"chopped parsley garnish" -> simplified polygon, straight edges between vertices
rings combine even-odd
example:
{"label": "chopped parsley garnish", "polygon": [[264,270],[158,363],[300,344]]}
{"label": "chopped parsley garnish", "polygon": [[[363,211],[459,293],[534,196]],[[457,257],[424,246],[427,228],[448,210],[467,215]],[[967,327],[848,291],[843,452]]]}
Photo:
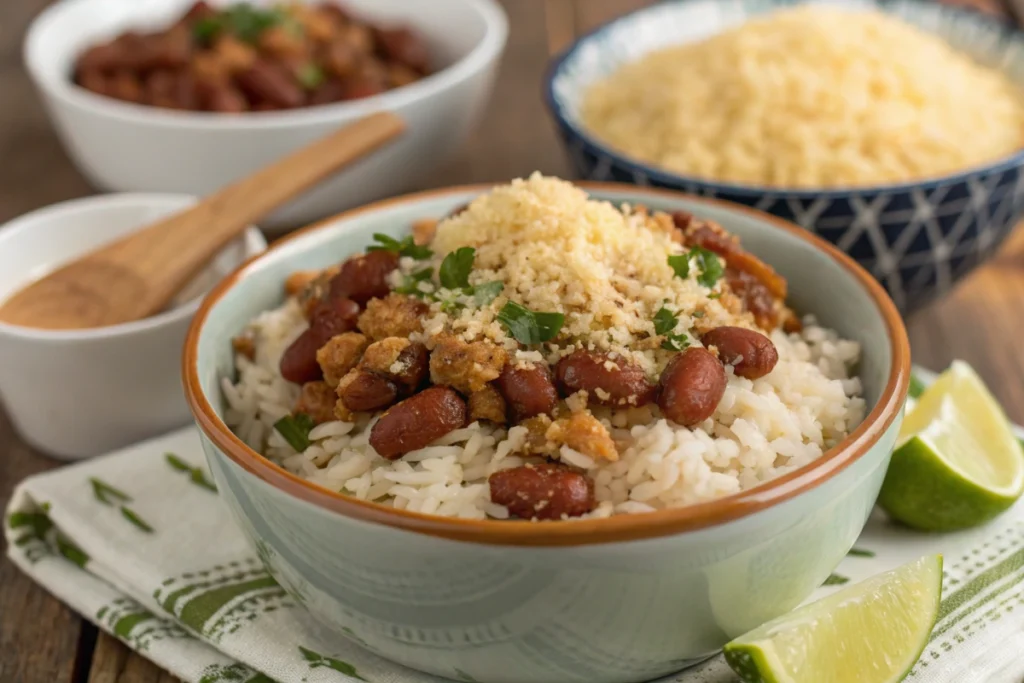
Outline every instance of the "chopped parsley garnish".
{"label": "chopped parsley garnish", "polygon": [[297,78],[305,89],[312,90],[316,88],[324,81],[325,77],[323,70],[319,66],[314,63],[308,63],[300,67],[297,73]]}
{"label": "chopped parsley garnish", "polygon": [[413,236],[409,235],[401,240],[397,240],[385,234],[379,233],[375,233],[372,238],[380,244],[369,246],[366,251],[379,251],[384,250],[389,251],[418,260],[423,260],[431,257],[433,253],[429,248],[415,244]]}
{"label": "chopped parsley garnish", "polygon": [[674,331],[678,323],[678,317],[668,309],[663,306],[655,315],[653,320],[656,334],[664,336],[665,338],[661,345],[662,349],[673,351],[681,351],[689,346],[689,340],[687,334],[675,334]]}
{"label": "chopped parsley garnish", "polygon": [[217,17],[212,16],[202,18],[195,23],[192,30],[194,39],[201,44],[206,45],[212,42],[214,38],[221,30],[222,26]]}
{"label": "chopped parsley garnish", "polygon": [[503,291],[504,285],[501,281],[489,281],[469,288],[477,306],[482,307],[489,304]]}
{"label": "chopped parsley garnish", "polygon": [[469,288],[469,275],[472,270],[475,254],[475,249],[471,247],[462,247],[446,255],[439,269],[439,277],[442,287],[449,289]]}
{"label": "chopped parsley garnish", "polygon": [[248,3],[241,3],[232,6],[220,13],[220,17],[225,27],[245,42],[254,43],[264,31],[281,23],[285,18],[285,13],[279,9],[262,10]]}
{"label": "chopped parsley garnish", "polygon": [[519,342],[526,345],[536,344],[548,341],[555,338],[564,323],[564,317],[563,313],[547,312],[534,312],[515,302],[508,301],[498,313],[497,319],[506,329],[511,336]]}
{"label": "chopped parsley garnish", "polygon": [[662,307],[655,315],[653,320],[656,334],[663,335],[671,333],[675,328],[678,323],[678,319],[669,309]]}
{"label": "chopped parsley garnish", "polygon": [[698,270],[697,279],[698,283],[712,289],[724,273],[724,267],[720,258],[712,251],[699,247],[693,247],[690,251],[684,254],[670,255],[667,260],[669,265],[678,277],[685,279],[689,277],[691,260],[695,261],[695,265]]}
{"label": "chopped parsley garnish", "polygon": [[705,316],[705,312],[701,310],[699,310],[692,313],[691,317],[698,319],[702,318]]}
{"label": "chopped parsley garnish", "polygon": [[209,44],[219,32],[228,31],[241,40],[250,43],[255,43],[263,32],[272,27],[283,24],[294,32],[295,27],[302,29],[297,21],[282,10],[277,8],[266,10],[257,8],[248,3],[240,3],[214,15],[205,17],[196,22],[192,29],[194,38],[202,44]]}
{"label": "chopped parsley garnish", "polygon": [[433,268],[428,267],[404,276],[402,284],[394,288],[395,293],[417,296],[422,298],[425,294],[419,287],[419,283],[430,280],[433,274]]}
{"label": "chopped parsley garnish", "polygon": [[724,267],[721,260],[718,255],[711,251],[700,247],[694,247],[690,252],[695,258],[697,266],[700,270],[700,274],[697,277],[697,281],[704,286],[712,289],[724,273]]}
{"label": "chopped parsley garnish", "polygon": [[674,271],[677,276],[683,279],[687,279],[689,275],[689,268],[690,254],[684,254],[672,255],[668,257],[668,264]]}
{"label": "chopped parsley garnish", "polygon": [[291,447],[298,453],[303,452],[310,444],[309,434],[315,425],[309,414],[297,413],[293,415],[286,415],[274,423],[274,427]]}

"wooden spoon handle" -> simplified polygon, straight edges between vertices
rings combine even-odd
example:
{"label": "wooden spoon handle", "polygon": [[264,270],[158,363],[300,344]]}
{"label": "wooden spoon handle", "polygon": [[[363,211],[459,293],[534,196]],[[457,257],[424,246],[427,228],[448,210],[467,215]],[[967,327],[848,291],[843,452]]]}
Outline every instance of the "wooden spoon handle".
{"label": "wooden spoon handle", "polygon": [[105,326],[141,319],[163,310],[202,267],[248,226],[334,172],[360,158],[402,133],[405,125],[395,114],[376,113],[344,128],[203,199],[193,207],[97,249],[20,290],[0,306],[0,320],[14,324],[51,329],[69,329]]}
{"label": "wooden spoon handle", "polygon": [[142,265],[151,262],[159,266],[147,272],[159,271],[160,277],[148,282],[149,293],[147,307],[138,317],[152,314],[164,308],[190,279],[224,247],[243,232],[245,228],[341,168],[371,152],[403,132],[405,123],[393,113],[381,112],[362,119],[281,159],[249,176],[234,183],[205,198],[193,207],[146,229],[132,234],[110,247],[122,258],[135,258]]}

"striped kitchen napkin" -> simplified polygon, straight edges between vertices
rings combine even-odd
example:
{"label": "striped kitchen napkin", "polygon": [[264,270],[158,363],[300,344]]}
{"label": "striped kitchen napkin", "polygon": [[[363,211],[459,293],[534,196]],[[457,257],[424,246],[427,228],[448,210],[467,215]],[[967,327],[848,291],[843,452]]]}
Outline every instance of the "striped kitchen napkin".
{"label": "striped kitchen napkin", "polygon": [[[93,623],[188,683],[339,683],[359,680],[374,683],[430,683],[444,680],[393,664],[321,629],[264,571],[255,553],[231,522],[205,469],[198,437],[190,428],[115,453],[27,479],[15,491],[4,522],[10,559],[45,588]],[[946,558],[940,616],[927,649],[907,680],[922,683],[1022,683],[1024,677],[1024,500],[996,520],[978,529],[942,535],[921,534],[891,524],[878,512],[871,518],[855,548],[811,599],[930,553],[942,552]],[[731,683],[737,680],[719,656],[694,669],[662,679],[664,683]],[[486,680],[482,672],[468,672],[466,681]]]}

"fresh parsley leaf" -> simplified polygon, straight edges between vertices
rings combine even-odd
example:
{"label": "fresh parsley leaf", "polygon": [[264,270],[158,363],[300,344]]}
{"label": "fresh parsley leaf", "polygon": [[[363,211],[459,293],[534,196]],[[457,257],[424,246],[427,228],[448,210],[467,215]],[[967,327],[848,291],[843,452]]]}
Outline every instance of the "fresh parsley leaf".
{"label": "fresh parsley leaf", "polygon": [[429,248],[415,244],[414,239],[411,235],[407,236],[399,241],[385,234],[379,233],[375,233],[372,238],[380,244],[368,246],[367,251],[377,251],[384,250],[389,251],[418,260],[424,260],[431,257],[433,253]]}
{"label": "fresh parsley leaf", "polygon": [[699,310],[692,313],[692,317],[696,319],[699,319],[704,317],[705,316],[705,312],[701,310]]}
{"label": "fresh parsley leaf", "polygon": [[655,315],[653,320],[656,334],[663,335],[671,333],[675,328],[679,320],[671,311],[663,306]]}
{"label": "fresh parsley leaf", "polygon": [[378,245],[372,245],[366,249],[369,251],[374,251],[385,250],[397,253],[400,251],[402,245],[399,241],[383,233],[373,233],[373,239],[380,244]]}
{"label": "fresh parsley leaf", "polygon": [[446,255],[439,269],[439,277],[441,285],[448,289],[457,289],[469,287],[469,275],[472,270],[475,254],[475,249],[471,247],[462,247]]}
{"label": "fresh parsley leaf", "polygon": [[285,20],[285,13],[279,9],[262,10],[246,2],[231,6],[220,14],[224,23],[240,40],[254,44],[265,30],[281,23]]}
{"label": "fresh parsley leaf", "polygon": [[534,312],[517,303],[508,301],[498,313],[497,319],[518,342],[528,345],[549,341],[556,337],[564,322],[564,315],[560,313],[546,312]]}
{"label": "fresh parsley leaf", "polygon": [[430,280],[433,274],[433,268],[428,267],[404,276],[402,284],[394,288],[394,292],[401,294],[412,295],[420,297],[424,297],[424,293],[418,286],[420,282]]}
{"label": "fresh parsley leaf", "polygon": [[695,247],[691,250],[691,254],[695,257],[696,263],[701,272],[697,277],[697,281],[702,285],[712,289],[724,273],[724,266],[721,259],[712,251],[699,247]]}
{"label": "fresh parsley leaf", "polygon": [[303,452],[310,444],[309,434],[315,424],[309,415],[302,413],[297,413],[293,415],[286,415],[274,423],[274,427],[297,453]]}
{"label": "fresh parsley leaf", "polygon": [[689,269],[690,253],[684,254],[672,255],[667,258],[668,264],[674,271],[677,276],[683,279],[687,279],[689,275]]}
{"label": "fresh parsley leaf", "polygon": [[656,334],[665,336],[665,340],[660,344],[662,349],[674,351],[680,351],[689,346],[689,340],[686,334],[674,334],[673,332],[678,323],[678,319],[676,315],[663,306],[655,315],[653,320]]}
{"label": "fresh parsley leaf", "polygon": [[303,87],[308,90],[312,90],[316,88],[324,81],[325,77],[323,70],[317,64],[310,62],[300,67],[296,75]]}
{"label": "fresh parsley leaf", "polygon": [[503,291],[504,285],[501,281],[491,281],[471,287],[475,302],[478,307],[482,307],[489,304]]}
{"label": "fresh parsley leaf", "polygon": [[689,346],[689,339],[686,334],[668,334],[661,345],[662,349],[673,351],[681,351],[685,349]]}
{"label": "fresh parsley leaf", "polygon": [[192,32],[194,40],[202,45],[207,45],[211,43],[216,35],[222,30],[222,22],[215,16],[208,16],[200,19],[193,25]]}

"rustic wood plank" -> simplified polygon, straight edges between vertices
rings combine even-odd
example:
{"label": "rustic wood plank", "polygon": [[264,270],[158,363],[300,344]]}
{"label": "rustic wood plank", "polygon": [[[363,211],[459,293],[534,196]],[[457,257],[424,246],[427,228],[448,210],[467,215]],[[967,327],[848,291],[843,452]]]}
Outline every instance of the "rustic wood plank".
{"label": "rustic wood plank", "polygon": [[506,182],[510,179],[527,176],[534,171],[566,176],[568,167],[549,116],[542,100],[542,78],[548,58],[545,24],[545,0],[500,0],[509,17],[510,35],[493,94],[481,124],[452,161],[442,167],[422,185],[423,189],[481,182]]}
{"label": "rustic wood plank", "polygon": [[132,651],[114,637],[101,632],[97,640],[87,683],[181,683],[178,679]]}
{"label": "rustic wood plank", "polygon": [[545,19],[548,53],[553,55],[559,53],[569,45],[577,35],[576,18],[576,0],[544,0],[545,8]]}
{"label": "rustic wood plank", "polygon": [[1024,230],[1018,229],[1005,246],[991,261],[968,277],[946,298],[912,316],[908,322],[914,361],[932,369],[943,369],[955,358],[964,359],[975,368],[1001,402],[1010,418],[1019,423],[1024,423],[1024,356],[1020,351],[1020,340],[1024,334]]}
{"label": "rustic wood plank", "polygon": [[[75,668],[81,620],[70,610],[27,577],[6,558],[6,541],[0,537],[0,592],[0,680],[4,683],[72,683]],[[27,476],[53,468],[57,464],[34,453],[17,438],[6,415],[0,412],[0,502],[5,505],[17,483]]]}
{"label": "rustic wood plank", "polygon": [[576,0],[575,8],[577,36],[583,34],[617,17],[648,5],[655,4],[656,0]]}

